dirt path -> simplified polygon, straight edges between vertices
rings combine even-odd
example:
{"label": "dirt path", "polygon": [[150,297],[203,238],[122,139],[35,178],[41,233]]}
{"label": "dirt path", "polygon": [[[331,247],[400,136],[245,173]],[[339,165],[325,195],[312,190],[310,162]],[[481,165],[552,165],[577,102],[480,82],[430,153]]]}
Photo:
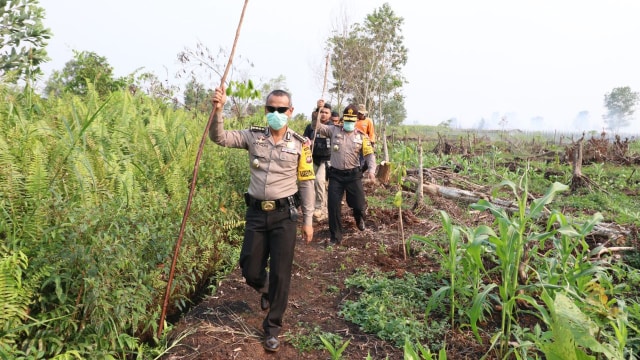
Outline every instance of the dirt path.
{"label": "dirt path", "polygon": [[297,243],[294,261],[294,270],[288,308],[285,314],[285,324],[280,338],[284,341],[279,352],[273,354],[267,353],[262,347],[262,321],[266,313],[260,310],[259,295],[245,283],[237,267],[220,285],[215,295],[206,298],[177,323],[173,337],[179,337],[186,331],[194,331],[181,341],[164,359],[317,359],[330,357],[327,351],[314,350],[301,353],[291,345],[288,337],[303,334],[310,335],[313,330],[338,334],[351,341],[343,354],[345,359],[365,359],[368,353],[375,358],[402,359],[402,352],[374,336],[360,332],[356,326],[346,322],[338,316],[339,306],[342,301],[350,296],[349,290],[344,288],[344,280],[358,267],[376,263],[376,242],[373,229],[368,229],[363,232],[356,230],[352,220],[345,219],[348,231],[342,245],[328,248],[323,242],[329,237],[326,221],[316,225],[314,242],[310,244]]}
{"label": "dirt path", "polygon": [[[305,244],[300,240],[296,246],[293,277],[288,308],[285,314],[283,330],[280,337],[281,349],[276,353],[268,353],[262,347],[262,321],[265,314],[260,308],[258,294],[244,282],[238,267],[220,285],[215,295],[206,298],[190,310],[175,326],[172,338],[184,337],[179,344],[168,352],[162,360],[187,359],[226,359],[329,359],[331,354],[319,344],[318,333],[335,333],[350,342],[343,354],[343,359],[366,359],[369,354],[372,359],[403,359],[403,351],[373,335],[362,332],[358,326],[346,321],[339,316],[340,305],[346,300],[355,300],[357,296],[352,289],[346,288],[344,281],[359,268],[378,269],[386,272],[395,271],[400,276],[407,270],[415,273],[438,270],[437,258],[415,257],[404,260],[401,250],[397,211],[370,208],[365,231],[361,232],[357,229],[348,209],[344,205],[343,213],[346,232],[343,242],[340,246],[327,247],[329,233],[326,221],[314,225],[315,235],[312,244]],[[423,210],[418,218],[409,211],[404,213],[403,220],[405,235],[418,234],[425,235],[437,230],[441,226],[437,209],[429,208]],[[455,359],[475,359],[479,351],[471,334],[446,335],[459,346],[459,350],[453,349],[450,355],[463,354]],[[461,215],[465,210],[459,209],[455,203],[441,202],[436,208],[448,208],[449,213]],[[309,349],[312,340],[316,342],[316,349]],[[302,353],[294,345],[300,346],[307,345]]]}

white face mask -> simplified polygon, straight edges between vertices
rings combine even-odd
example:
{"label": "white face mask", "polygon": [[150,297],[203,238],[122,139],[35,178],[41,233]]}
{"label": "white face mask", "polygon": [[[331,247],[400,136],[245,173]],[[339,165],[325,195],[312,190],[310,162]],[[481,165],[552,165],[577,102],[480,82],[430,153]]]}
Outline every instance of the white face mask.
{"label": "white face mask", "polygon": [[343,127],[344,130],[348,132],[351,132],[355,130],[355,122],[347,121],[345,121]]}
{"label": "white face mask", "polygon": [[273,111],[275,112],[267,113],[267,116],[266,114],[268,124],[272,129],[277,131],[281,129],[287,124],[288,120],[288,116],[284,113],[280,113],[277,111]]}

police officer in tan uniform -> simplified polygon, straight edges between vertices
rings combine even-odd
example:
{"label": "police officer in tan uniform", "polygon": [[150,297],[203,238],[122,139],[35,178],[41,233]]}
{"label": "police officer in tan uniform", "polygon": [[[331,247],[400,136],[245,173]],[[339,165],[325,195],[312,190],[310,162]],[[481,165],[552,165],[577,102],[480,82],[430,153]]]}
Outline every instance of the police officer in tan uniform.
{"label": "police officer in tan uniform", "polygon": [[[278,337],[282,327],[282,319],[287,306],[296,238],[298,212],[297,208],[301,201],[303,222],[302,229],[303,237],[308,244],[313,238],[312,219],[315,201],[313,164],[308,140],[289,129],[287,123],[293,112],[290,94],[282,90],[274,90],[267,96],[265,110],[269,127],[254,127],[244,130],[224,130],[222,111],[226,98],[224,90],[217,88],[213,97],[215,107],[213,122],[209,131],[210,140],[221,146],[247,149],[250,172],[250,184],[244,199],[247,205],[244,239],[239,261],[243,276],[248,284],[261,294],[261,308],[268,311],[263,323],[265,335],[263,347],[272,353],[280,349]],[[268,265],[271,272],[265,271]]]}
{"label": "police officer in tan uniform", "polygon": [[374,151],[368,136],[354,127],[357,119],[357,106],[349,105],[343,111],[343,126],[327,126],[320,123],[317,130],[318,134],[330,137],[332,148],[328,173],[329,180],[328,197],[328,209],[331,244],[340,244],[342,240],[341,203],[342,198],[346,191],[347,205],[352,208],[354,219],[359,230],[365,230],[365,217],[366,203],[362,180],[363,175],[360,166],[360,155],[362,154],[367,165],[367,170],[364,175],[371,180],[375,179],[376,161]]}

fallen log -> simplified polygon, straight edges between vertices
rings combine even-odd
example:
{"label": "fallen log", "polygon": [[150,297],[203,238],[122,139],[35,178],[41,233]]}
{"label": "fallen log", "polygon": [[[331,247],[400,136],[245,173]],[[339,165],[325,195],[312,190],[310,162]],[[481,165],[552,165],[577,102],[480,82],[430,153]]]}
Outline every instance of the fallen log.
{"label": "fallen log", "polygon": [[[513,201],[495,198],[494,198],[484,193],[439,185],[429,182],[423,182],[423,190],[430,194],[430,195],[439,196],[453,200],[459,200],[470,204],[476,202],[481,199],[484,199],[508,211],[517,211],[517,206]],[[413,177],[406,177],[405,181],[417,187],[419,180]],[[411,187],[410,191],[415,191],[415,189]]]}

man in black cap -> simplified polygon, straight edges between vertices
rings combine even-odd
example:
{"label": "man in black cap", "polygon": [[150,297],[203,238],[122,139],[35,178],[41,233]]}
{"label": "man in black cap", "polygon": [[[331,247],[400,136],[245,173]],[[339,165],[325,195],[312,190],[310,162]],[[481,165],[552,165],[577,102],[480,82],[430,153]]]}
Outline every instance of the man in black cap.
{"label": "man in black cap", "polygon": [[341,244],[343,237],[341,210],[341,200],[345,193],[347,204],[352,210],[356,225],[360,231],[365,231],[365,218],[366,202],[362,180],[363,175],[360,166],[360,155],[363,155],[368,168],[364,175],[370,180],[374,180],[376,167],[376,159],[369,137],[361,131],[355,128],[358,109],[355,105],[349,105],[343,111],[343,126],[330,126],[319,124],[317,130],[318,134],[329,137],[331,141],[331,149],[330,166],[328,170],[329,183],[328,196],[328,209],[331,244]]}

